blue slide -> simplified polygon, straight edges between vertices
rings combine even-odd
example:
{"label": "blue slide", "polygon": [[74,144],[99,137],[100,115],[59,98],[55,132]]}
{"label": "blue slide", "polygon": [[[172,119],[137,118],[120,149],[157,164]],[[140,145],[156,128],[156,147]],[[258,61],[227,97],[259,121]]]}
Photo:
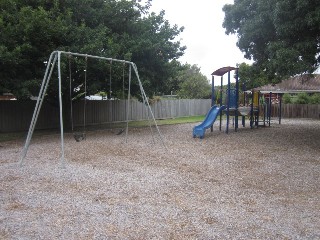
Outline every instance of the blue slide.
{"label": "blue slide", "polygon": [[195,126],[193,129],[193,136],[195,139],[198,135],[200,138],[200,139],[204,138],[205,133],[206,129],[211,127],[215,121],[220,112],[221,111],[226,108],[224,105],[220,107],[216,105],[214,105],[209,111],[206,116],[205,120],[199,125]]}

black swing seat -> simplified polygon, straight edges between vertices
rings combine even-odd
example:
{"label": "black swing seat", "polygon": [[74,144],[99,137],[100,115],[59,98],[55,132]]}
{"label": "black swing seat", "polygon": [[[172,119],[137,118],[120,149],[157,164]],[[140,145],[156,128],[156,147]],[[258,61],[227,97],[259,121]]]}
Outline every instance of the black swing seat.
{"label": "black swing seat", "polygon": [[78,142],[79,142],[86,139],[86,134],[82,132],[75,132],[74,134],[73,132],[74,139]]}
{"label": "black swing seat", "polygon": [[115,134],[117,135],[121,135],[123,133],[125,129],[119,129],[121,130],[117,133]]}

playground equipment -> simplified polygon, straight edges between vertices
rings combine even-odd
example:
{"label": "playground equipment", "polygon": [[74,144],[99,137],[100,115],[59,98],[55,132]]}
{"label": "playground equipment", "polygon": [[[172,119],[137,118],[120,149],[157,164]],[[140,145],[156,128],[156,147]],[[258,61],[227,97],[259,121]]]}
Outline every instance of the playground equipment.
{"label": "playground equipment", "polygon": [[[211,108],[206,116],[205,120],[200,125],[193,127],[193,137],[198,137],[203,138],[205,130],[211,126],[211,133],[213,130],[213,125],[219,115],[220,119],[219,124],[219,129],[221,132],[222,120],[222,115],[226,114],[226,128],[225,132],[229,134],[230,117],[232,117],[234,128],[236,132],[239,127],[238,121],[240,116],[242,119],[242,126],[245,127],[245,120],[247,116],[249,119],[251,128],[256,127],[270,125],[271,121],[271,96],[266,103],[264,95],[257,91],[252,90],[247,92],[244,86],[242,93],[243,95],[243,103],[239,106],[239,95],[240,91],[239,89],[238,68],[227,66],[229,67],[224,67],[217,70],[212,73],[212,89]],[[220,89],[218,89],[218,96],[215,95],[214,82],[214,76],[220,76],[221,80]],[[228,78],[227,89],[223,91],[223,76],[228,73]],[[235,83],[234,88],[231,88],[231,71],[234,71]],[[280,113],[279,124],[281,117],[281,111]],[[269,93],[270,97],[273,93]]]}
{"label": "playground equipment", "polygon": [[83,127],[82,131],[80,131],[76,132],[74,129],[73,110],[72,90],[72,72],[71,59],[72,55],[70,55],[68,56],[69,66],[69,85],[70,105],[70,112],[71,124],[71,128],[74,138],[77,142],[79,142],[86,139],[86,111],[87,91],[87,65],[88,59],[86,56],[85,61],[84,76],[84,93],[83,120]]}
{"label": "playground equipment", "polygon": [[[131,84],[131,73],[133,68],[139,86],[143,102],[146,107],[148,111],[148,118],[151,116],[162,143],[165,146],[162,136],[155,120],[154,115],[148,102],[146,95],[139,77],[137,66],[132,62],[127,61],[84,54],[68,52],[60,51],[55,51],[51,53],[51,54],[47,63],[47,67],[45,73],[41,86],[39,93],[38,98],[33,115],[23,150],[21,156],[19,163],[21,167],[26,156],[30,143],[36,124],[43,101],[46,94],[51,77],[54,69],[57,64],[58,76],[58,85],[60,117],[60,124],[61,146],[61,164],[63,168],[65,166],[64,145],[64,135],[62,101],[62,90],[61,63],[61,57],[66,56],[70,58],[72,56],[88,59],[89,58],[93,59],[97,59],[109,62],[111,67],[112,62],[117,62],[122,63],[128,65],[129,69],[128,90],[128,96],[126,110],[126,129],[125,142],[127,142],[128,128],[129,117],[130,103],[131,94],[130,90]],[[84,132],[78,136],[75,136],[75,139],[80,141],[80,138],[85,138],[85,128]],[[150,130],[153,135],[152,131],[150,119],[149,118]],[[111,73],[110,75],[110,93],[111,91]],[[85,73],[85,85],[86,83],[86,71]],[[85,114],[84,116],[84,125],[85,123]]]}
{"label": "playground equipment", "polygon": [[200,139],[204,138],[205,132],[205,130],[211,127],[215,121],[217,117],[221,112],[221,111],[225,109],[225,105],[220,107],[216,105],[214,105],[209,111],[206,116],[205,120],[199,125],[195,126],[193,129],[193,136],[194,138],[198,136],[200,137]]}
{"label": "playground equipment", "polygon": [[[87,76],[90,71],[88,71],[88,56],[84,58],[84,62],[82,67],[80,59],[76,56],[68,55],[69,73],[69,80],[70,114],[71,130],[76,141],[79,142],[86,139],[86,108],[88,99],[92,99],[97,96],[88,96],[87,91]],[[110,100],[114,99],[114,95],[112,93],[112,78],[113,74],[112,65],[113,65],[112,60],[110,60],[108,70],[109,68],[109,78],[106,77],[106,85],[105,89],[109,88],[108,89],[108,93],[103,96],[99,97],[99,100]],[[79,100],[81,97],[82,101],[83,108],[82,126],[82,128],[76,128],[77,125],[80,126],[80,123],[75,123],[74,119],[73,102]],[[117,65],[122,65],[122,78],[121,76],[122,84],[122,90],[121,97],[119,93],[117,98],[125,99],[125,74],[126,62]],[[73,86],[74,77],[72,73],[78,73],[78,74],[75,78],[83,79],[82,85],[77,86]],[[125,125],[118,131],[117,135],[119,135],[125,131]],[[95,65],[92,59],[89,64],[90,66]],[[75,89],[78,88],[73,97],[73,89]],[[84,88],[81,92],[81,86]],[[95,61],[101,62],[99,59]],[[84,73],[80,75],[79,72]],[[92,81],[94,85],[94,81]]]}

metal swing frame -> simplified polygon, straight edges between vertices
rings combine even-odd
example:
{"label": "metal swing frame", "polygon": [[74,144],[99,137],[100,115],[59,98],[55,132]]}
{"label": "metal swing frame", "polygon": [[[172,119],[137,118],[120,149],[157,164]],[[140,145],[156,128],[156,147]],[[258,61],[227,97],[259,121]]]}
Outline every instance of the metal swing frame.
{"label": "metal swing frame", "polygon": [[44,77],[42,82],[37,101],[32,118],[29,129],[27,137],[22,151],[20,160],[18,165],[22,166],[30,145],[31,140],[37,121],[44,98],[46,94],[51,77],[54,69],[57,63],[58,73],[59,102],[60,124],[61,150],[61,155],[60,162],[62,167],[65,167],[66,164],[64,148],[64,134],[62,100],[62,88],[61,84],[62,80],[61,75],[61,55],[66,55],[104,60],[112,62],[112,61],[130,65],[129,66],[128,95],[127,101],[126,116],[126,121],[125,142],[127,142],[128,131],[129,115],[131,92],[131,88],[132,68],[137,79],[142,97],[143,102],[147,109],[148,115],[148,119],[151,127],[151,123],[150,114],[155,126],[161,141],[164,147],[166,148],[163,137],[156,122],[154,115],[148,101],[140,79],[137,67],[133,62],[122,60],[91,55],[70,52],[60,51],[53,51],[50,55]]}

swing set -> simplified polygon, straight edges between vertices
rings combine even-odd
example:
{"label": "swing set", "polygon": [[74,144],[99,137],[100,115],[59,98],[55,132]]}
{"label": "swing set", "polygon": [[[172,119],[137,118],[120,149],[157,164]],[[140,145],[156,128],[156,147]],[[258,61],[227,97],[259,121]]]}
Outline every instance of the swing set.
{"label": "swing set", "polygon": [[[45,73],[39,93],[37,102],[34,111],[25,143],[20,160],[19,165],[22,166],[28,150],[30,143],[37,121],[42,104],[47,91],[48,87],[53,71],[57,64],[58,76],[59,111],[60,119],[61,151],[61,164],[64,168],[66,163],[64,149],[64,134],[62,100],[62,85],[61,62],[61,56],[63,55],[67,56],[69,60],[69,64],[70,108],[71,128],[74,139],[78,142],[86,139],[86,112],[87,90],[87,69],[88,59],[96,59],[109,62],[110,63],[109,72],[109,98],[112,99],[112,62],[123,63],[122,76],[122,88],[123,86],[122,95],[124,99],[125,93],[124,87],[125,85],[125,66],[128,65],[128,86],[126,110],[126,125],[125,130],[121,129],[118,135],[125,131],[125,142],[127,143],[130,104],[131,94],[132,73],[132,69],[137,80],[144,105],[146,107],[150,130],[153,138],[152,123],[153,122],[160,139],[160,140],[165,148],[164,141],[157,124],[153,113],[148,101],[140,79],[137,67],[134,62],[85,54],[61,51],[53,51],[51,54],[47,63],[47,67]],[[84,93],[83,116],[83,122],[82,131],[75,131],[74,120],[73,114],[74,114],[73,108],[72,89],[72,71],[71,58],[74,57],[85,58],[84,77]]]}
{"label": "swing set", "polygon": [[[86,139],[86,112],[87,98],[90,98],[87,94],[87,75],[88,69],[87,71],[88,63],[88,58],[86,55],[85,60],[85,65],[83,70],[84,74],[84,92],[83,97],[84,95],[83,112],[83,121],[82,132],[80,131],[75,131],[75,127],[73,113],[73,102],[74,100],[72,96],[73,91],[72,80],[73,82],[72,69],[72,60],[73,56],[72,55],[68,55],[69,73],[69,82],[70,94],[69,92],[70,98],[70,108],[71,130],[76,141],[79,142]],[[109,78],[106,80],[109,81],[109,99],[111,100],[113,99],[112,92],[112,78],[113,74],[112,69],[112,60],[110,60],[109,69]],[[125,99],[125,68],[126,62],[122,63],[122,95],[121,99]],[[123,133],[125,128],[121,128],[116,135],[119,135]],[[103,96],[102,99],[106,99]]]}

